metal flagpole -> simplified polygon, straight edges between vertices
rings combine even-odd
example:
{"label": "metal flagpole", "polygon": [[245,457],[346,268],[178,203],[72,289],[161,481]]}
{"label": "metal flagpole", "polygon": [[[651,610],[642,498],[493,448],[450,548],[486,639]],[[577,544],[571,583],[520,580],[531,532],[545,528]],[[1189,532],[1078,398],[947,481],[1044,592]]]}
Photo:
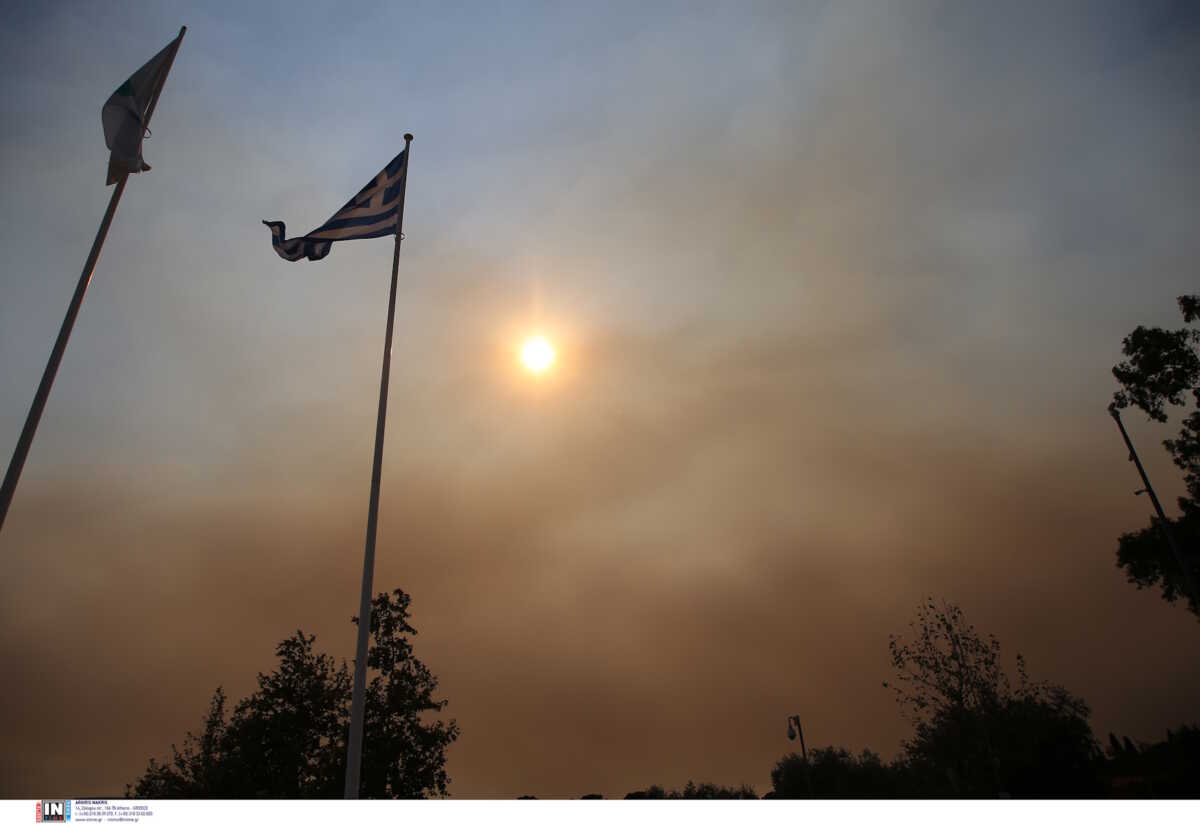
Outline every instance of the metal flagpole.
{"label": "metal flagpole", "polygon": [[360,603],[344,798],[357,800],[359,791],[365,696],[365,684],[370,624],[376,533],[387,405],[399,256],[401,243],[407,176],[412,135],[404,134],[405,145],[404,173],[398,209],[378,409]]}
{"label": "metal flagpole", "polygon": [[1134,462],[1144,485],[1144,489],[1151,501],[1159,519],[1159,526],[1174,556],[1182,571],[1191,598],[1200,604],[1200,592],[1193,574],[1180,548],[1155,492],[1125,429],[1118,410],[1115,406],[1110,406],[1109,411],[1116,422],[1129,452],[1129,460]]}
{"label": "metal flagpole", "polygon": [[[128,172],[118,180],[86,261],[38,388],[36,392],[0,489],[0,530],[2,530],[18,482],[49,394],[84,297],[114,215],[128,179]],[[144,126],[148,126],[162,88],[186,29],[185,25],[176,40],[176,47],[168,59],[147,110]]]}

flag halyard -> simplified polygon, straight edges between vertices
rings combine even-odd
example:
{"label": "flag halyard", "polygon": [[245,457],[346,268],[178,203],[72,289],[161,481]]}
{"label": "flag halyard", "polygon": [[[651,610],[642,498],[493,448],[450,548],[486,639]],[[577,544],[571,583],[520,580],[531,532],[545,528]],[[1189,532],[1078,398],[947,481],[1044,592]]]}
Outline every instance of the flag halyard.
{"label": "flag halyard", "polygon": [[320,260],[328,254],[334,241],[372,238],[395,234],[407,170],[407,149],[400,152],[395,158],[340,209],[323,224],[303,237],[288,239],[283,221],[262,221],[271,230],[273,248],[285,260]]}

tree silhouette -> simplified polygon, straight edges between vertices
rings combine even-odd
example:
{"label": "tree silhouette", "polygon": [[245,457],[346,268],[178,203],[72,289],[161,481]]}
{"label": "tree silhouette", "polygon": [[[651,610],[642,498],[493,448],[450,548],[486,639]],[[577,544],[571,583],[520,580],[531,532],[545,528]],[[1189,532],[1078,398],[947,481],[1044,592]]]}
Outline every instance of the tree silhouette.
{"label": "tree silhouette", "polygon": [[[1200,329],[1186,327],[1174,330],[1139,326],[1121,342],[1124,359],[1111,370],[1122,388],[1114,393],[1113,407],[1120,410],[1134,405],[1158,423],[1167,423],[1170,407],[1191,408],[1182,421],[1178,437],[1164,440],[1163,444],[1175,463],[1183,472],[1188,494],[1178,499],[1181,515],[1169,524],[1195,577],[1200,577],[1200,466]],[[1156,518],[1152,517],[1148,526],[1138,531],[1121,535],[1118,542],[1117,565],[1125,570],[1129,581],[1139,588],[1160,586],[1164,600],[1173,602],[1182,595],[1191,611],[1200,618],[1200,604],[1195,593],[1188,593],[1183,572],[1163,536]],[[1191,325],[1200,318],[1200,295],[1184,295],[1177,299],[1185,324]]]}
{"label": "tree silhouette", "polygon": [[771,773],[774,798],[785,799],[819,798],[832,799],[863,798],[892,798],[904,794],[904,788],[898,780],[898,768],[884,763],[878,754],[865,749],[858,757],[843,748],[828,747],[809,750],[807,761],[797,753],[789,753],[777,762]]}
{"label": "tree silhouette", "polygon": [[[1189,610],[1200,619],[1200,602],[1189,594],[1185,577],[1162,532],[1157,518],[1152,516],[1148,526],[1139,530],[1122,534],[1118,540],[1117,565],[1125,570],[1128,581],[1141,589],[1159,587],[1163,599],[1170,604],[1183,597]],[[1178,519],[1167,519],[1183,555],[1191,560],[1195,578],[1200,579],[1200,564],[1196,563],[1195,547],[1200,546],[1200,514],[1190,502]]]}
{"label": "tree silhouette", "polygon": [[985,640],[965,620],[960,609],[952,604],[936,605],[931,598],[920,607],[911,641],[892,636],[889,643],[895,679],[890,685],[906,717],[914,724],[914,737],[903,744],[910,784],[925,793],[991,798],[1003,794],[1025,797],[1071,797],[1096,795],[1100,789],[1098,773],[1099,750],[1087,721],[1090,712],[1085,702],[1058,685],[1029,679],[1022,656],[1017,656],[1018,683],[1013,687],[999,662],[1000,645],[992,635]]}
{"label": "tree silhouette", "polygon": [[1113,796],[1129,798],[1196,798],[1198,793],[1197,778],[1200,773],[1200,727],[1193,725],[1182,725],[1176,730],[1168,730],[1166,740],[1150,745],[1136,745],[1125,735],[1120,741],[1110,732],[1106,766]]}
{"label": "tree silhouette", "polygon": [[689,780],[681,790],[665,790],[662,786],[655,784],[644,790],[631,792],[625,795],[625,800],[745,800],[758,798],[753,788],[747,785],[736,787],[718,785],[710,782],[702,782],[698,784]]}
{"label": "tree silhouette", "polygon": [[[150,761],[145,773],[125,790],[128,796],[150,798],[341,798],[343,790],[346,746],[352,683],[347,665],[314,650],[315,637],[299,631],[276,646],[277,670],[258,675],[256,692],[239,702],[227,720],[225,692],[217,687],[199,735],[189,732],[167,762]],[[413,654],[410,636],[417,634],[408,621],[409,596],[400,590],[376,596],[372,604],[371,633],[373,644],[368,653],[368,666],[376,673],[367,686],[360,798],[420,798],[446,795],[449,781],[445,769],[445,749],[460,734],[455,721],[423,721],[424,714],[440,712],[448,702],[434,698],[438,680]]]}

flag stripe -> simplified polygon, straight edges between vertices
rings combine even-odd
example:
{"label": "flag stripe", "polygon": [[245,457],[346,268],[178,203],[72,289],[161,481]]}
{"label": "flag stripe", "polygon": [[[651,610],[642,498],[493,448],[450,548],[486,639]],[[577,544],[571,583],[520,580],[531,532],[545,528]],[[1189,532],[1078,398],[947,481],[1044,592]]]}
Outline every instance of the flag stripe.
{"label": "flag stripe", "polygon": [[309,234],[307,238],[315,241],[348,240],[366,236],[379,229],[394,229],[395,223],[395,215],[394,210],[391,215],[381,220],[375,220],[344,227],[337,227]]}
{"label": "flag stripe", "polygon": [[328,254],[332,241],[373,238],[395,233],[400,196],[403,191],[406,176],[405,151],[402,151],[349,201],[323,224],[301,238],[286,239],[286,227],[282,221],[263,221],[271,230],[273,247],[280,256],[291,261],[307,258],[311,260],[319,260]]}
{"label": "flag stripe", "polygon": [[360,217],[353,217],[338,219],[331,219],[314,231],[309,233],[309,237],[325,237],[331,232],[358,226],[366,226],[377,223],[384,219],[394,219],[397,209],[395,205],[383,212],[364,215]]}

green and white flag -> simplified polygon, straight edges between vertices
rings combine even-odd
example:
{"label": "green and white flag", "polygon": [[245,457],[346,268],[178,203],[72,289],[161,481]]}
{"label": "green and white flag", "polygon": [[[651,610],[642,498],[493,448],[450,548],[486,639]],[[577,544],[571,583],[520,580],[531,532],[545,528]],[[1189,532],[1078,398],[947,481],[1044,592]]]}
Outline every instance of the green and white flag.
{"label": "green and white flag", "polygon": [[112,94],[102,109],[102,123],[106,145],[111,151],[106,184],[114,184],[123,174],[141,172],[151,169],[142,157],[142,144],[147,132],[145,125],[182,38],[182,33],[139,69]]}

